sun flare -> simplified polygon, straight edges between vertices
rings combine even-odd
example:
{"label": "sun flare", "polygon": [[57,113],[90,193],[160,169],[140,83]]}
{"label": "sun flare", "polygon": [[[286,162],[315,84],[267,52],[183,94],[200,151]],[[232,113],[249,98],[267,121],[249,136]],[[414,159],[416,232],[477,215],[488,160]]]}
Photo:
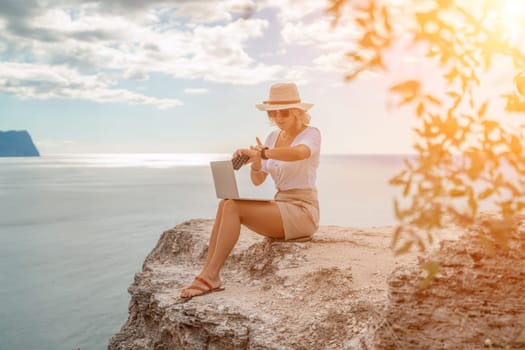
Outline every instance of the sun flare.
{"label": "sun flare", "polygon": [[500,1],[502,8],[502,13],[504,17],[508,17],[513,18],[519,17],[523,18],[524,17],[525,7],[525,2],[522,0],[500,0]]}
{"label": "sun flare", "polygon": [[502,24],[505,29],[505,33],[512,42],[522,42],[524,38],[523,35],[525,31],[525,0],[494,0],[494,5],[497,9]]}

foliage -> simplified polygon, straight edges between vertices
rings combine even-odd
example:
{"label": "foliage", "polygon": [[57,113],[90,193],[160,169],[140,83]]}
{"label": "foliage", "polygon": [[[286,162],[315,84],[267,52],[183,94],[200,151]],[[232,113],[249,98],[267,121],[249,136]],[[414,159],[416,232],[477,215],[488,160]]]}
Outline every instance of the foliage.
{"label": "foliage", "polygon": [[[482,222],[480,237],[489,249],[504,245],[510,232],[517,228],[512,218],[525,208],[525,153],[523,139],[525,126],[510,126],[488,115],[489,105],[497,97],[507,104],[496,117],[510,118],[510,113],[525,113],[525,103],[515,92],[525,91],[525,77],[516,74],[517,89],[500,96],[482,100],[478,91],[488,83],[482,79],[495,65],[506,64],[516,73],[525,66],[524,46],[517,37],[525,30],[525,14],[511,22],[502,10],[504,6],[517,6],[517,2],[512,0],[330,0],[329,12],[336,14],[336,22],[344,13],[350,13],[357,28],[356,48],[347,54],[353,71],[345,77],[351,81],[367,70],[386,71],[390,68],[386,62],[389,55],[401,41],[407,43],[411,49],[423,48],[427,60],[434,62],[440,74],[444,91],[426,91],[424,77],[409,77],[391,86],[389,93],[399,107],[413,109],[416,120],[414,149],[417,156],[405,159],[404,169],[389,182],[403,191],[394,201],[394,210],[399,223],[393,237],[393,246],[398,254],[416,247],[423,251],[430,245],[437,230],[451,223],[469,227],[478,221],[481,204],[490,203],[502,215]],[[513,76],[509,80],[509,90],[513,90]],[[429,266],[429,274],[435,273],[434,266]]]}

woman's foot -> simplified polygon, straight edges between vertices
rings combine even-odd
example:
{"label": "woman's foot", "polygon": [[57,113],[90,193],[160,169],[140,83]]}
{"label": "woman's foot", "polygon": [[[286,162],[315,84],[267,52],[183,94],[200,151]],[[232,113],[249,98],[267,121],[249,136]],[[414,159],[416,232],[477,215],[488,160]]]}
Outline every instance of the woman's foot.
{"label": "woman's foot", "polygon": [[181,290],[180,297],[184,299],[190,299],[194,297],[204,295],[213,292],[225,290],[221,286],[221,282],[219,278],[214,279],[202,276],[197,276],[191,284]]}

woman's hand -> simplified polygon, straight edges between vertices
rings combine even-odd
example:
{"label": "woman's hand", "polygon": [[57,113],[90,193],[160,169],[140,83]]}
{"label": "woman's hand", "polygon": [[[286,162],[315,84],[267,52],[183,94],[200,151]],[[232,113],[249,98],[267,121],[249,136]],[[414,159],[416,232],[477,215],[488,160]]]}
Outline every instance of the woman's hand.
{"label": "woman's hand", "polygon": [[246,162],[249,163],[255,164],[256,168],[260,169],[261,161],[261,151],[264,147],[264,145],[263,145],[258,137],[256,137],[256,142],[258,143],[254,146],[250,146],[250,148],[248,149],[239,149],[234,152],[232,156],[232,159],[236,157],[241,155],[245,155],[249,157],[249,160]]}
{"label": "woman's hand", "polygon": [[249,157],[248,161],[245,163],[251,163],[255,161],[257,161],[257,157],[260,161],[260,153],[251,146],[250,145],[250,149],[239,149],[234,152],[232,156],[232,160],[233,159],[241,155],[245,155]]}
{"label": "woman's hand", "polygon": [[[265,148],[264,146],[258,137],[256,137],[256,143],[258,143],[254,146],[250,146],[251,149],[256,151],[257,153],[257,159],[254,161],[260,164],[261,160],[261,153],[264,148]],[[260,166],[259,167],[260,169]]]}
{"label": "woman's hand", "polygon": [[264,146],[258,137],[256,137],[256,143],[258,143],[254,146],[251,146],[250,148],[255,150],[259,152],[259,153],[265,148]]}

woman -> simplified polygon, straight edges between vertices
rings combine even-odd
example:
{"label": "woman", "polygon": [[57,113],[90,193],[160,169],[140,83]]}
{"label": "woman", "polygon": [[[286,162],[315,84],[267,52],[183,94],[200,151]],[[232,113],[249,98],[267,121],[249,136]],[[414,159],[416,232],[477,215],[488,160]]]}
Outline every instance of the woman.
{"label": "woman", "polygon": [[239,238],[241,223],[255,232],[268,237],[287,240],[312,236],[318,228],[319,216],[319,208],[315,183],[319,160],[321,136],[319,130],[308,125],[310,116],[305,112],[314,105],[301,102],[296,84],[290,83],[271,85],[268,101],[255,106],[260,110],[268,112],[269,120],[279,128],[269,134],[264,145],[256,138],[257,144],[247,149],[239,149],[232,156],[246,155],[250,158],[247,163],[251,164],[251,180],[255,186],[262,184],[270,173],[277,190],[274,201],[224,200],[220,201],[210,239],[207,258],[202,270],[192,283],[180,292],[181,298],[189,298],[221,290],[220,271],[228,256]]}

